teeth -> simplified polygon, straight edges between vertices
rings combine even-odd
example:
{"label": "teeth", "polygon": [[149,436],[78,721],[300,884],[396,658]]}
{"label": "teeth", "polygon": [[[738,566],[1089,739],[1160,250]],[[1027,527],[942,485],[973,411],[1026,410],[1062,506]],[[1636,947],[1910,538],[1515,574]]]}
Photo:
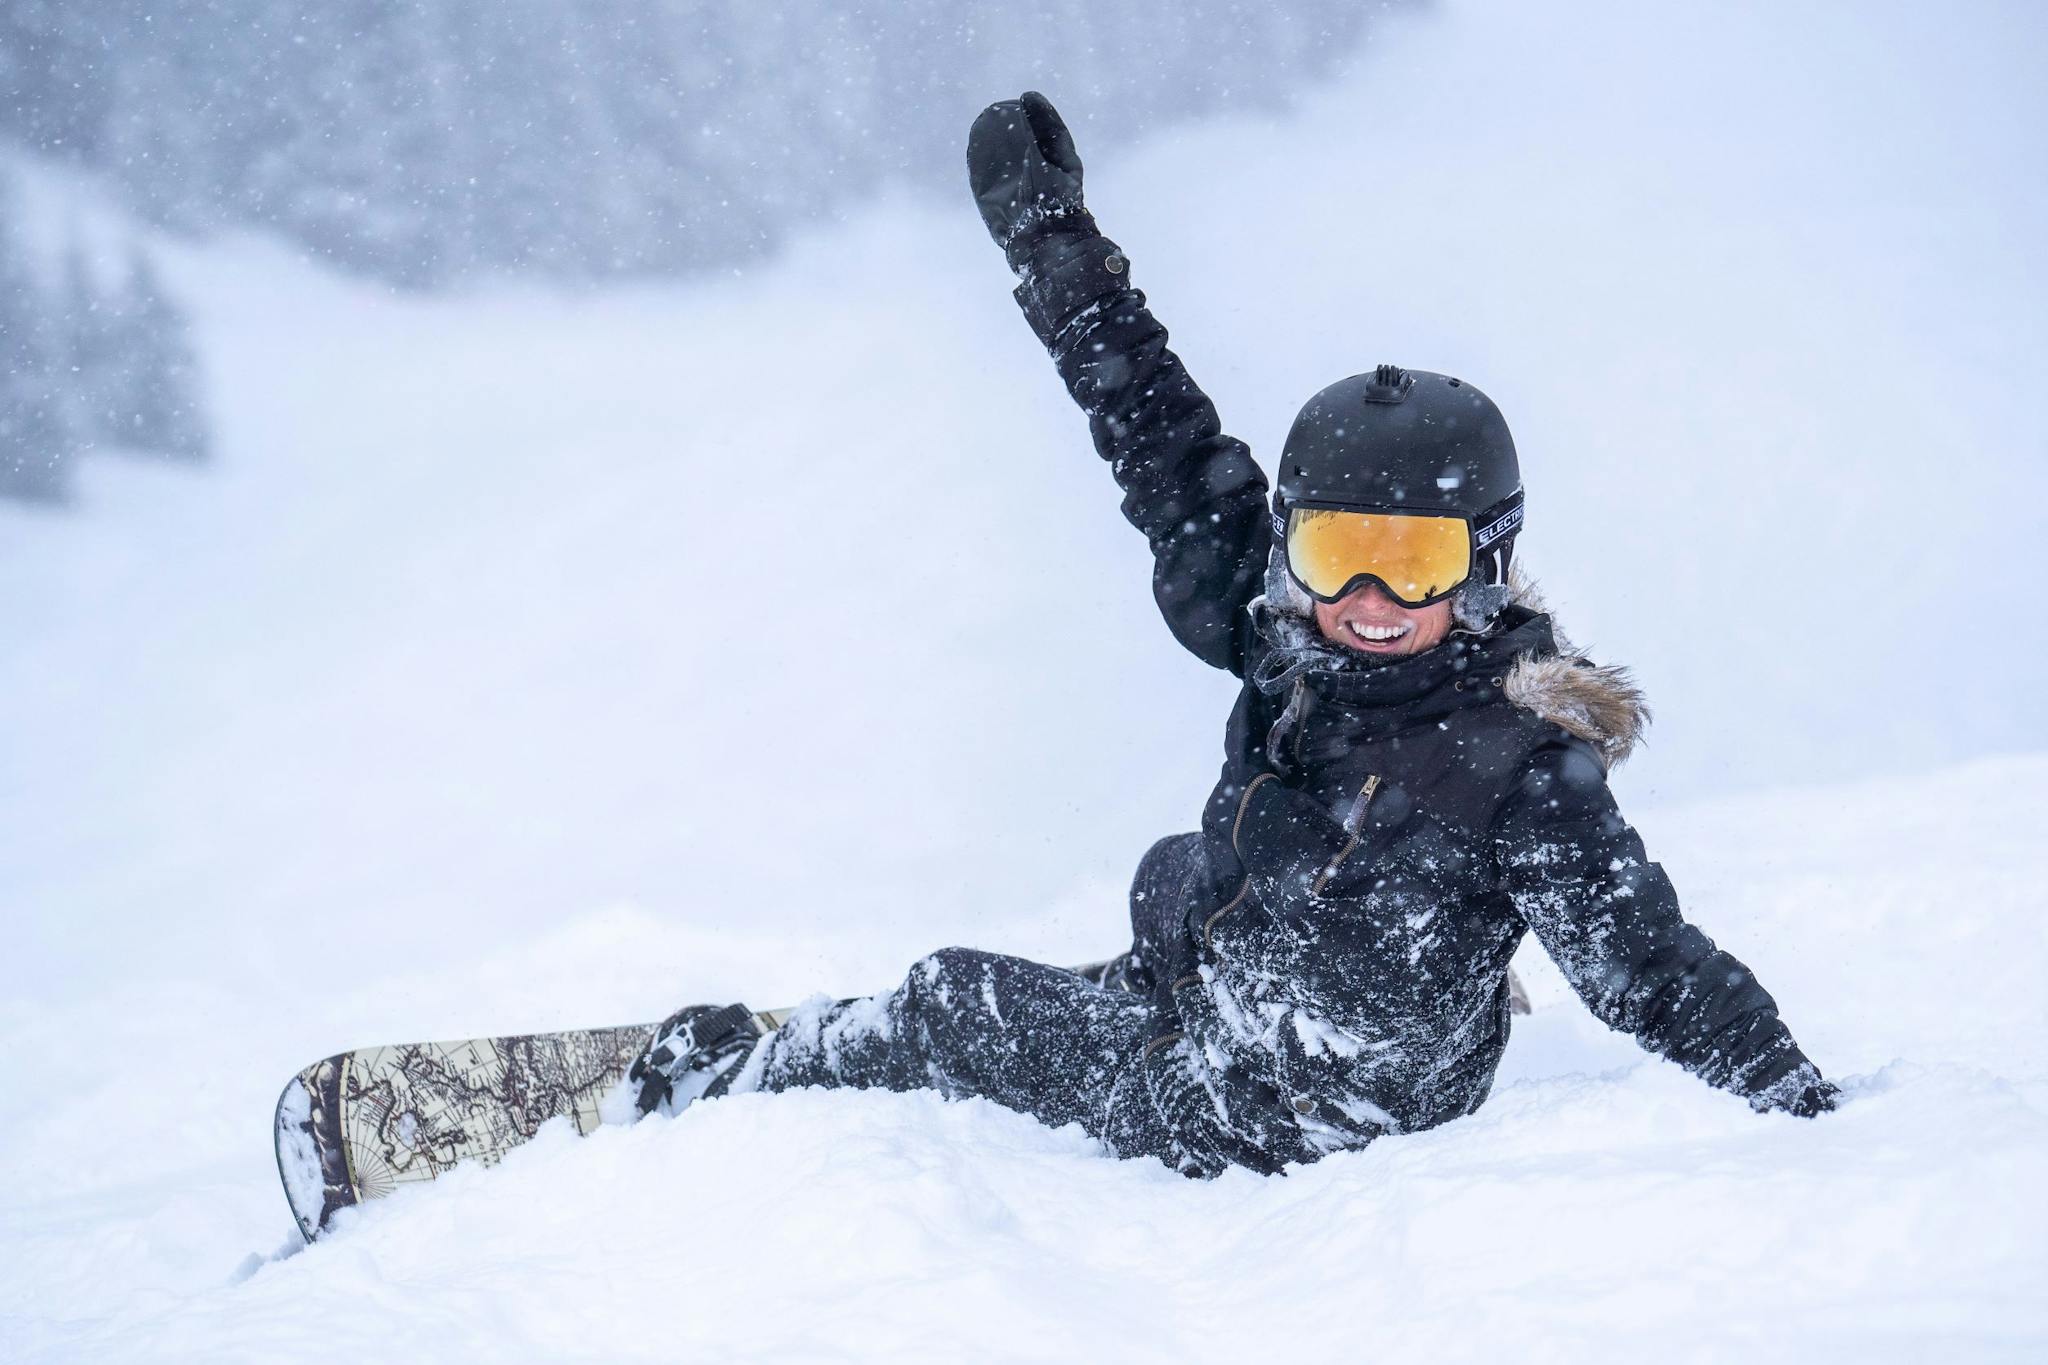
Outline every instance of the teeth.
{"label": "teeth", "polygon": [[1413,628],[1407,623],[1384,626],[1363,625],[1356,622],[1348,622],[1347,626],[1358,637],[1370,642],[1385,642],[1397,639],[1408,633]]}

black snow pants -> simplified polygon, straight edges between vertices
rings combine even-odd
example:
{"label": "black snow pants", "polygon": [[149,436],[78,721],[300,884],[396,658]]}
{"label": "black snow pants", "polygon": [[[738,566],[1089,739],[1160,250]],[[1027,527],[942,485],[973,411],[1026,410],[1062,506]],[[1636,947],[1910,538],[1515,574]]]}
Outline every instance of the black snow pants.
{"label": "black snow pants", "polygon": [[981,1097],[1057,1126],[1075,1122],[1121,1157],[1153,1156],[1190,1175],[1209,1176],[1238,1163],[1272,1169],[1278,1162],[1246,1157],[1193,1047],[1172,1049],[1180,1026],[1157,987],[1175,953],[1184,887],[1201,853],[1199,834],[1162,838],[1141,861],[1131,894],[1133,948],[1104,987],[1063,968],[966,948],[944,948],[919,961],[895,991],[873,997],[804,1007],[756,1050],[733,1089],[777,1091],[811,1086],[935,1090],[950,1098]]}

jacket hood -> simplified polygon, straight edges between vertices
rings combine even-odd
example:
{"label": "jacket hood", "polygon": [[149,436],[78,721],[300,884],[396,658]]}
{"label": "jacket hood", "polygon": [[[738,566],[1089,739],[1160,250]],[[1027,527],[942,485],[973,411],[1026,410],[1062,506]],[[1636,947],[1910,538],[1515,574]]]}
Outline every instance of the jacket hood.
{"label": "jacket hood", "polygon": [[[1510,702],[1592,744],[1609,770],[1617,766],[1633,753],[1652,717],[1644,692],[1627,666],[1596,664],[1582,654],[1551,617],[1554,652],[1521,654],[1506,677],[1504,691]],[[1518,571],[1511,571],[1509,585],[1513,603],[1549,615],[1538,586]]]}

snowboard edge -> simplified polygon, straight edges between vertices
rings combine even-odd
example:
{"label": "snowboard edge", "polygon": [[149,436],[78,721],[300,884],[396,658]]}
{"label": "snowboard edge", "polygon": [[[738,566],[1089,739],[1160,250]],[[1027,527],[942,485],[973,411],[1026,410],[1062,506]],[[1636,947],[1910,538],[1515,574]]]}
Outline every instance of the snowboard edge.
{"label": "snowboard edge", "polygon": [[274,1152],[281,1180],[296,1224],[309,1244],[323,1232],[337,1212],[358,1202],[342,1136],[340,1108],[341,1078],[349,1053],[331,1056],[301,1070],[281,1091],[274,1114]]}

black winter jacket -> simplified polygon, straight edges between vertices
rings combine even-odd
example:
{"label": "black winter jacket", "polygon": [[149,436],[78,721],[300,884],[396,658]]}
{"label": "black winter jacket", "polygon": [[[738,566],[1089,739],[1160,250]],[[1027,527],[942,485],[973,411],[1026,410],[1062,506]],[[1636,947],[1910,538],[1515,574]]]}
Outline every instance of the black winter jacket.
{"label": "black winter jacket", "polygon": [[1265,479],[1243,443],[1222,433],[1213,406],[1185,372],[1112,242],[1090,230],[1041,239],[1024,264],[1016,297],[1090,424],[1095,444],[1124,493],[1123,512],[1153,549],[1155,597],[1172,633],[1199,658],[1246,680],[1227,725],[1223,769],[1204,812],[1199,853],[1175,879],[1171,941],[1161,947],[1154,986],[1180,1029],[1147,1054],[1192,1073],[1210,1108],[1246,1148],[1229,1154],[1246,1165],[1271,1165],[1469,1114],[1485,1099],[1509,1031],[1506,967],[1525,930],[1533,931],[1595,1015],[1706,1080],[1770,1107],[1819,1081],[1752,973],[1683,918],[1670,882],[1615,806],[1605,769],[1630,743],[1640,712],[1621,675],[1560,653],[1546,615],[1512,604],[1493,627],[1398,661],[1346,661],[1344,650],[1302,645],[1313,628],[1263,596],[1274,540]]}

